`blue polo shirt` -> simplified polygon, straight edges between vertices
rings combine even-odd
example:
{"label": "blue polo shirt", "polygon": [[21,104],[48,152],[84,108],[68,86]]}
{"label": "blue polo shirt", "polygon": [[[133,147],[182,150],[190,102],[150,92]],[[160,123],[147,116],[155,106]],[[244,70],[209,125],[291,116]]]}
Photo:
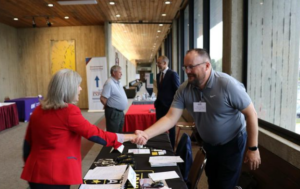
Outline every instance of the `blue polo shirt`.
{"label": "blue polo shirt", "polygon": [[[244,115],[240,111],[244,109],[250,105],[251,100],[245,89],[244,85],[229,75],[224,73],[212,70],[211,74],[205,87],[203,90],[191,84],[186,81],[180,86],[175,95],[172,103],[172,107],[180,109],[186,108],[187,110],[194,119],[197,130],[204,142],[214,145],[221,145],[226,143],[233,139],[238,133],[246,127],[246,123]],[[194,112],[193,102],[200,102],[198,101],[206,102],[206,112]]]}
{"label": "blue polo shirt", "polygon": [[126,109],[128,105],[128,102],[126,94],[122,86],[121,85],[120,81],[118,81],[112,77],[110,77],[105,83],[103,87],[102,96],[105,96],[103,97],[107,98],[107,104],[109,107],[124,111]]}

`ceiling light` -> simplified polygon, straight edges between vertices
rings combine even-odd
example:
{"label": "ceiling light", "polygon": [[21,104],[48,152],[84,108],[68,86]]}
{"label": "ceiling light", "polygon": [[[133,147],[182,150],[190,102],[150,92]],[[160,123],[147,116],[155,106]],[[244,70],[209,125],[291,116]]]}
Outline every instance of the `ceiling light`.
{"label": "ceiling light", "polygon": [[55,5],[51,4],[48,4],[48,7],[53,7]]}
{"label": "ceiling light", "polygon": [[64,19],[69,19],[69,16],[65,16]]}
{"label": "ceiling light", "polygon": [[32,27],[35,28],[36,26],[36,24],[33,16],[32,21]]}
{"label": "ceiling light", "polygon": [[161,32],[159,29],[157,32]]}
{"label": "ceiling light", "polygon": [[259,3],[262,5],[263,5],[263,2]]}
{"label": "ceiling light", "polygon": [[13,20],[18,21],[20,19],[16,18],[13,18]]}
{"label": "ceiling light", "polygon": [[165,12],[163,15],[162,13],[162,16],[166,16]]}
{"label": "ceiling light", "polygon": [[112,1],[108,3],[111,5],[115,5],[115,2]]}
{"label": "ceiling light", "polygon": [[117,13],[116,17],[120,17],[119,13],[118,15]]}
{"label": "ceiling light", "polygon": [[165,1],[165,4],[171,4],[171,1]]}
{"label": "ceiling light", "polygon": [[159,26],[163,26],[163,24],[159,24]]}
{"label": "ceiling light", "polygon": [[75,1],[56,1],[61,5],[80,5],[93,4],[97,4],[97,0],[77,0]]}

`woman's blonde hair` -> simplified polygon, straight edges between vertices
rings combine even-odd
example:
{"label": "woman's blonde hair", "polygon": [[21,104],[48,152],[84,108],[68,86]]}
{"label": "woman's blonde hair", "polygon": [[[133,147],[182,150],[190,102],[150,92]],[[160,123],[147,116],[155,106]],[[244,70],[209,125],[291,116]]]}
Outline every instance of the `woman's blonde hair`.
{"label": "woman's blonde hair", "polygon": [[46,98],[41,102],[42,109],[55,109],[67,107],[67,103],[76,103],[75,99],[78,94],[78,88],[82,80],[81,76],[76,72],[72,70],[68,69],[63,69],[57,72],[56,72],[54,76],[52,77],[50,82],[48,86],[48,90]]}

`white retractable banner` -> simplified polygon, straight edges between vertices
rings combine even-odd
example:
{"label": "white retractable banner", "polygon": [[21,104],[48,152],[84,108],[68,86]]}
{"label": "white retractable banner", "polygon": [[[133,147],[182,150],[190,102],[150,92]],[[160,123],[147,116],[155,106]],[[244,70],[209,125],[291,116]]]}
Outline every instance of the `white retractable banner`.
{"label": "white retractable banner", "polygon": [[100,97],[102,93],[103,87],[104,84],[107,79],[107,64],[106,57],[94,57],[90,58],[86,58],[86,73],[87,77],[88,97],[89,108],[88,112],[103,112],[103,106],[101,102],[100,101]]}

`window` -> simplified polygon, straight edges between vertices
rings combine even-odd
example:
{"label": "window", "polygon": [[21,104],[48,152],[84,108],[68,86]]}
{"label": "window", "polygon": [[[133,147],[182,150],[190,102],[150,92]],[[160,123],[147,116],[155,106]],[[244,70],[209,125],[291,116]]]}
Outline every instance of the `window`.
{"label": "window", "polygon": [[222,66],[223,36],[223,27],[222,4],[223,6],[222,0],[210,0],[210,50],[209,50],[211,58],[211,62],[214,69],[218,71],[222,71]]}
{"label": "window", "polygon": [[203,0],[195,0],[194,3],[194,44],[195,48],[203,48]]}
{"label": "window", "polygon": [[250,0],[248,3],[248,32],[247,89],[250,96],[254,104],[259,118],[262,120],[293,132],[300,134],[300,100],[299,59],[299,47],[300,43],[299,34],[300,19],[297,14],[300,4],[292,0],[276,0],[270,1]]}
{"label": "window", "polygon": [[189,6],[187,6],[184,11],[184,52],[186,53],[189,49]]}
{"label": "window", "polygon": [[[184,57],[186,53],[189,49],[190,49],[189,44],[189,5],[187,6],[186,7],[184,11]],[[188,79],[187,78],[187,76],[185,73],[184,75],[184,80]]]}
{"label": "window", "polygon": [[184,52],[183,44],[184,34],[183,30],[184,22],[183,9],[182,11],[181,9],[179,18],[177,20],[177,37],[178,41],[177,45],[178,65],[178,71],[181,84],[183,81],[184,83],[184,77],[185,73],[184,72],[181,68],[183,65],[183,58],[185,53]]}

